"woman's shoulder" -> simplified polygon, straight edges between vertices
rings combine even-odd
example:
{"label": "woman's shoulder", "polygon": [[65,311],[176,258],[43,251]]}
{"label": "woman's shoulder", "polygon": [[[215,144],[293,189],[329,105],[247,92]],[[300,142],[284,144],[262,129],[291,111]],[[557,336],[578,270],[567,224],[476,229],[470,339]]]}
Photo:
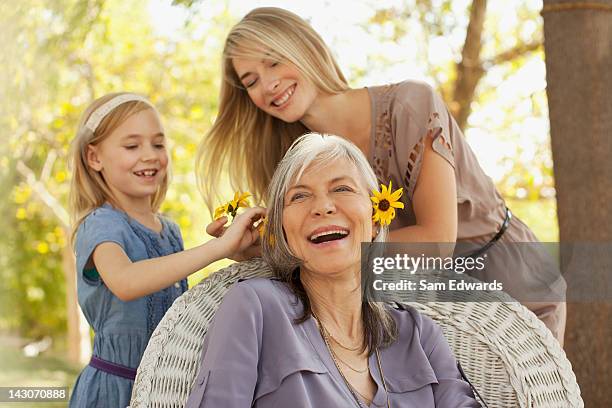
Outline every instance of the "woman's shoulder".
{"label": "woman's shoulder", "polygon": [[432,99],[436,98],[437,94],[436,90],[431,85],[426,82],[417,80],[407,80],[399,82],[392,83],[379,86],[369,87],[378,98],[383,100],[386,99],[390,103],[394,104],[407,105],[431,101]]}
{"label": "woman's shoulder", "polygon": [[[413,138],[421,138],[423,128],[430,126],[432,117],[436,113],[440,114],[447,110],[444,102],[432,86],[422,81],[410,80],[370,88],[373,96],[373,101],[379,120],[388,120],[395,133],[405,134],[414,133]],[[411,146],[417,140],[409,139]]]}
{"label": "woman's shoulder", "polygon": [[253,278],[240,280],[231,287],[232,295],[232,299],[240,299],[240,301],[249,302],[255,301],[260,304],[264,315],[296,315],[296,310],[301,306],[296,297],[285,283],[275,278],[265,278]]}
{"label": "woman's shoulder", "polygon": [[426,82],[414,80],[407,80],[396,84],[393,100],[394,112],[407,113],[424,119],[428,119],[433,109],[438,110],[442,107],[443,103],[441,98],[433,87]]}

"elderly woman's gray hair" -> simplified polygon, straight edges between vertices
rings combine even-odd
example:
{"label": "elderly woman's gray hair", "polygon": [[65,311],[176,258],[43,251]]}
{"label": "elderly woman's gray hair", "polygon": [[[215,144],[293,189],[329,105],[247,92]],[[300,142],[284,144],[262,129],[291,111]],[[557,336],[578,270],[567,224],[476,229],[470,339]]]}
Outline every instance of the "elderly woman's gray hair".
{"label": "elderly woman's gray hair", "polygon": [[[304,172],[333,162],[337,160],[344,159],[353,164],[360,175],[362,184],[368,191],[379,190],[378,181],[369,163],[361,150],[352,143],[338,136],[314,133],[308,133],[295,140],[277,167],[268,188],[267,201],[268,211],[265,230],[262,240],[262,252],[264,260],[271,266],[276,276],[288,284],[304,304],[304,315],[297,321],[303,321],[311,315],[309,300],[299,280],[298,268],[304,262],[295,256],[289,247],[283,228],[283,216],[285,195],[292,184],[299,180]],[[366,345],[371,349],[391,342],[396,337],[394,320],[384,311],[382,306],[369,300],[368,291],[364,292],[362,313],[366,330]],[[379,225],[374,242],[385,242],[389,227]]]}

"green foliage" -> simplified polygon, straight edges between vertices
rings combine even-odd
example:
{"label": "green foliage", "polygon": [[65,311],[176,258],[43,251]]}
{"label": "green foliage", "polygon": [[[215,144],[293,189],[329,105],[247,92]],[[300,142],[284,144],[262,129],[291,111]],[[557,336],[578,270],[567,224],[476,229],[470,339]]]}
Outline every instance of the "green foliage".
{"label": "green foliage", "polygon": [[556,202],[554,199],[525,200],[511,199],[507,199],[506,202],[508,206],[517,217],[530,227],[540,241],[545,242],[559,242],[559,235],[557,219]]}
{"label": "green foliage", "polygon": [[[66,211],[70,172],[67,166],[69,148],[80,114],[92,100],[106,93],[126,90],[146,94],[159,109],[166,132],[169,136],[174,180],[161,210],[181,225],[187,247],[205,240],[204,226],[209,219],[197,192],[193,172],[196,147],[217,112],[218,74],[221,40],[231,21],[227,14],[217,15],[205,31],[197,18],[174,39],[160,35],[146,15],[148,0],[125,2],[117,0],[99,1],[58,0],[47,2],[26,0],[0,4],[0,39],[7,47],[0,56],[0,74],[15,81],[2,81],[0,92],[7,96],[0,104],[0,123],[4,153],[0,162],[0,191],[6,199],[0,203],[1,227],[5,232],[0,238],[0,261],[2,282],[0,288],[0,328],[18,330],[26,337],[38,337],[44,334],[61,334],[66,330],[65,283],[62,266],[62,251],[67,241],[67,224],[61,214]],[[30,169],[34,180],[28,180],[22,168]],[[57,202],[43,201],[45,192]]]}
{"label": "green foliage", "polygon": [[53,220],[45,216],[38,203],[31,201],[25,213],[19,208],[8,231],[8,236],[4,235],[2,240],[9,238],[4,243],[8,256],[7,269],[3,270],[3,287],[6,311],[10,311],[1,323],[9,327],[20,327],[24,335],[33,338],[39,338],[52,333],[62,332],[66,330],[65,278],[62,266],[61,250],[66,244],[64,232]]}

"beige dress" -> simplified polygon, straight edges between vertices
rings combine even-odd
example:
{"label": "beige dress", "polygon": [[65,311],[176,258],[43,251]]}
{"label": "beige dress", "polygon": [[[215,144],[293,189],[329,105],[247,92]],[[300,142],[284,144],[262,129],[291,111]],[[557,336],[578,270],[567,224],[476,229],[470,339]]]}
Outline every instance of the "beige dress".
{"label": "beige dress", "polygon": [[[400,83],[367,88],[370,95],[372,110],[372,133],[368,159],[381,183],[386,184],[391,180],[394,186],[404,187],[403,203],[406,209],[398,211],[396,218],[391,224],[391,230],[416,224],[416,219],[411,202],[421,167],[425,137],[431,137],[433,150],[449,162],[454,169],[457,189],[458,221],[457,248],[466,243],[473,243],[476,248],[484,245],[495,236],[504,222],[506,205],[490,178],[485,174],[455,121],[450,114],[444,102],[430,86],[422,82],[406,81]],[[565,298],[565,282],[557,272],[550,273],[549,260],[535,247],[539,244],[515,244],[520,243],[538,243],[537,238],[523,222],[513,216],[508,228],[498,242],[487,251],[487,265],[484,271],[471,275],[484,281],[496,280],[503,283],[505,291],[520,300],[541,319],[558,339],[562,342],[565,323],[565,303],[558,301]],[[529,296],[523,295],[529,290]]]}

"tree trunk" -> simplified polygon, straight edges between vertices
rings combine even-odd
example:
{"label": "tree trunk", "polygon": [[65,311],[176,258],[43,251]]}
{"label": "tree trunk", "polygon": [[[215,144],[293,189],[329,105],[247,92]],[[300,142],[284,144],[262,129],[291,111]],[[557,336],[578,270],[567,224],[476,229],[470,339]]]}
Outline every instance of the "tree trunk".
{"label": "tree trunk", "polygon": [[[62,261],[65,278],[65,282],[67,313],[67,322],[68,330],[67,337],[68,353],[67,358],[73,363],[77,365],[84,365],[91,355],[91,344],[89,332],[89,326],[79,307],[77,299],[76,279],[75,260],[70,245],[66,245],[62,250]],[[66,236],[69,236],[70,231],[66,231]]]}
{"label": "tree trunk", "polygon": [[[596,3],[585,1],[564,2],[557,0],[545,0],[543,9],[549,107],[560,235],[561,243],[605,243],[609,246],[612,241],[612,138],[612,0],[600,0]],[[586,407],[609,407],[609,387],[612,374],[612,305],[608,294],[607,300],[599,298],[599,302],[569,302],[565,341],[566,351],[576,374]],[[605,282],[610,271],[603,258],[589,261],[592,266],[582,272],[582,281]],[[568,282],[568,299],[575,299],[576,286]],[[566,248],[562,247],[562,259]]]}
{"label": "tree trunk", "polygon": [[471,111],[471,103],[473,100],[476,87],[484,73],[480,57],[480,53],[482,46],[482,35],[486,12],[486,0],[474,0],[471,6],[470,17],[463,49],[461,62],[457,64],[457,77],[453,94],[454,102],[452,112],[460,128],[465,129],[468,117]]}

